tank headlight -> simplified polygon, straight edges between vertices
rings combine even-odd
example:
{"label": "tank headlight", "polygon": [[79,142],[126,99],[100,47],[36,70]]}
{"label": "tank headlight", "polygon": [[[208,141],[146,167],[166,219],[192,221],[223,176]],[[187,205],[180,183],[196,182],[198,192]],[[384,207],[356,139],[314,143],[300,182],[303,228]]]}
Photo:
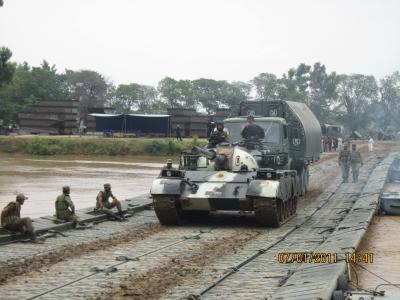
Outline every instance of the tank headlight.
{"label": "tank headlight", "polygon": [[171,171],[167,171],[166,174],[168,177],[171,177],[172,175]]}
{"label": "tank headlight", "polygon": [[271,179],[272,177],[272,173],[267,173],[266,176],[267,179]]}

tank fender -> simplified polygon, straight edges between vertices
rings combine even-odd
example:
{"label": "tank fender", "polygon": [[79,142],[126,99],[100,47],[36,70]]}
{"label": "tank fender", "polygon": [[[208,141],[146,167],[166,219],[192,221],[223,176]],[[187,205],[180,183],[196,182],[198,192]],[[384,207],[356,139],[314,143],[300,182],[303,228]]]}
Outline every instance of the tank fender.
{"label": "tank fender", "polygon": [[180,195],[182,191],[183,187],[182,179],[177,179],[159,178],[153,181],[150,191],[150,194],[155,195]]}
{"label": "tank fender", "polygon": [[249,185],[246,196],[253,197],[263,197],[274,198],[278,197],[280,181],[270,180],[252,180]]}

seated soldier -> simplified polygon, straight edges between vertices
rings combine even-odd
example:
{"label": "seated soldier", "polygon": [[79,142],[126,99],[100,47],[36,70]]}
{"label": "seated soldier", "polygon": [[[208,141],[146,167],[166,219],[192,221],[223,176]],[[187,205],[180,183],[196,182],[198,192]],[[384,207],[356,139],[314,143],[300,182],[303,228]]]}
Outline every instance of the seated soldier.
{"label": "seated soldier", "polygon": [[1,223],[2,227],[8,230],[16,232],[20,232],[29,236],[32,240],[36,240],[36,236],[34,230],[31,219],[27,217],[23,218],[20,217],[20,213],[21,207],[26,199],[29,199],[25,195],[20,193],[16,197],[16,202],[10,202],[3,210],[1,214]]}
{"label": "seated soldier", "polygon": [[62,194],[58,196],[55,202],[56,215],[57,219],[59,219],[65,221],[72,222],[74,228],[77,228],[76,227],[78,223],[78,218],[75,214],[75,208],[70,196],[70,187],[65,185],[62,189]]}
{"label": "seated soldier", "polygon": [[218,144],[223,143],[227,143],[229,138],[227,130],[224,128],[224,124],[222,122],[218,122],[217,125],[217,126],[211,134],[210,138],[209,139],[209,143],[207,146],[207,148],[215,148]]}
{"label": "seated soldier", "polygon": [[247,123],[248,123],[244,128],[241,133],[242,138],[246,140],[263,140],[265,136],[265,133],[262,127],[256,124],[254,124],[255,121],[254,116],[250,115],[247,118]]}
{"label": "seated soldier", "polygon": [[[121,221],[125,218],[123,214],[121,204],[119,200],[112,194],[111,189],[111,185],[107,183],[108,184],[104,184],[104,190],[99,192],[96,199],[96,209],[97,209],[105,213],[109,218],[116,219]],[[116,215],[110,210],[115,207],[117,207],[119,215],[119,216]],[[110,196],[113,200],[114,201],[110,202],[109,201]]]}

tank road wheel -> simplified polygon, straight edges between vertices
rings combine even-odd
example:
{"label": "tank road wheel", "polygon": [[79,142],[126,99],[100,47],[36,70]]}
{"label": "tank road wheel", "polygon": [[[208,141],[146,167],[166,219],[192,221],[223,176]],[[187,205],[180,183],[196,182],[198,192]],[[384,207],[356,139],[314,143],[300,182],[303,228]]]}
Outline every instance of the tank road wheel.
{"label": "tank road wheel", "polygon": [[182,220],[182,216],[181,209],[179,203],[176,198],[172,197],[165,197],[160,196],[156,197],[153,197],[153,204],[155,212],[161,224],[166,225],[179,225]]}
{"label": "tank road wheel", "polygon": [[281,223],[283,218],[282,213],[282,205],[278,205],[279,202],[278,199],[272,198],[273,199],[263,198],[254,198],[254,209],[256,221],[259,225],[267,227],[279,227]]}

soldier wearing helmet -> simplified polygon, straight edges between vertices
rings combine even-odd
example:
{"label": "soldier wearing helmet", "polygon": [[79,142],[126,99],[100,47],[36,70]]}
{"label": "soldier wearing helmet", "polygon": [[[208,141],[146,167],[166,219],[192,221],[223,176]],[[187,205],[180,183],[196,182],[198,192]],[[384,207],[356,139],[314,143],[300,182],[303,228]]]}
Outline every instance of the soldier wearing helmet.
{"label": "soldier wearing helmet", "polygon": [[[114,196],[111,190],[111,186],[109,183],[105,183],[107,184],[104,184],[104,190],[100,191],[97,196],[96,199],[96,209],[97,209],[105,213],[110,218],[116,219],[121,221],[125,218],[123,214],[121,204],[119,200]],[[115,207],[117,207],[118,212],[119,216],[116,215],[110,210]],[[109,202],[109,198],[113,198],[112,202]]]}
{"label": "soldier wearing helmet", "polygon": [[265,136],[265,134],[264,129],[260,126],[254,123],[255,121],[254,116],[250,115],[248,116],[247,117],[247,124],[244,128],[241,133],[242,138],[246,140],[263,140]]}
{"label": "soldier wearing helmet", "polygon": [[213,131],[209,139],[209,143],[207,147],[210,148],[215,148],[218,144],[223,143],[227,143],[229,139],[229,135],[227,130],[224,128],[224,124],[222,122],[218,122],[216,127]]}
{"label": "soldier wearing helmet", "polygon": [[1,214],[1,223],[2,227],[8,230],[16,232],[20,232],[26,234],[30,236],[32,240],[36,240],[36,237],[34,233],[34,230],[31,219],[27,217],[23,218],[22,219],[20,215],[21,207],[26,199],[29,199],[24,194],[20,193],[16,196],[16,202],[10,202],[3,210]]}
{"label": "soldier wearing helmet", "polygon": [[168,159],[166,163],[166,166],[163,167],[164,170],[171,170],[175,169],[173,167],[172,160],[170,159]]}
{"label": "soldier wearing helmet", "polygon": [[62,194],[57,197],[55,203],[56,215],[57,219],[59,219],[65,221],[72,222],[74,229],[78,223],[78,218],[75,214],[75,207],[71,199],[70,194],[70,187],[65,185],[62,189]]}

